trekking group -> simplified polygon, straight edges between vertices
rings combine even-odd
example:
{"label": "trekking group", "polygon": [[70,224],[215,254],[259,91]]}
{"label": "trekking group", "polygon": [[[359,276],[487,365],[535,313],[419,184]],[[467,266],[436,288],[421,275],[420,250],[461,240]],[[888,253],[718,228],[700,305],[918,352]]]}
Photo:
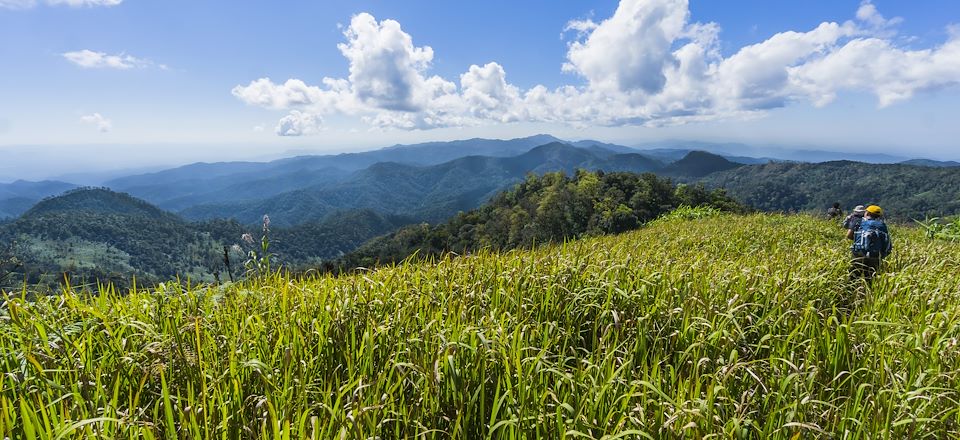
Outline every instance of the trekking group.
{"label": "trekking group", "polygon": [[[865,206],[859,205],[854,208],[853,212],[843,219],[841,225],[846,231],[846,238],[852,240],[851,251],[852,256],[851,265],[851,279],[863,279],[869,282],[879,269],[882,260],[892,252],[892,243],[888,229],[884,221],[884,214],[882,208],[876,205]],[[839,202],[835,204],[826,211],[829,218],[834,219],[842,216]]]}

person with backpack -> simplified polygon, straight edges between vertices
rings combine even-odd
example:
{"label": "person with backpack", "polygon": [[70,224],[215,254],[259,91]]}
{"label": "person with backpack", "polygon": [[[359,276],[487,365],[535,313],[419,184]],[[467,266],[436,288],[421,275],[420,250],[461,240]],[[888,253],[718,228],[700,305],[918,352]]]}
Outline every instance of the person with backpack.
{"label": "person with backpack", "polygon": [[883,220],[883,209],[875,204],[865,208],[864,216],[857,230],[848,232],[848,237],[852,236],[853,242],[851,248],[852,256],[851,277],[857,279],[861,278],[869,282],[879,269],[882,259],[888,256],[892,251],[892,243],[887,226]]}
{"label": "person with backpack", "polygon": [[847,238],[852,240],[854,232],[859,228],[860,222],[862,222],[865,212],[865,207],[862,205],[857,205],[854,209],[852,213],[847,216],[841,223],[842,227],[847,230]]}
{"label": "person with backpack", "polygon": [[842,216],[843,212],[840,206],[840,202],[835,202],[832,207],[827,210],[826,212],[828,219],[832,220]]}

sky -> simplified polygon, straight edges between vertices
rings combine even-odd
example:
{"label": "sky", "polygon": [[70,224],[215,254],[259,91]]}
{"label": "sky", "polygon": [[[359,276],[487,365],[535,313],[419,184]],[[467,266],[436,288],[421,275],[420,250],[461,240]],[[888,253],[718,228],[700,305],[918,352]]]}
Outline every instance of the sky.
{"label": "sky", "polygon": [[421,1],[292,1],[0,0],[0,181],[123,168],[151,168],[203,160],[269,159],[294,154],[362,150],[395,144],[477,137],[508,138],[547,133],[566,139],[594,139],[634,146],[663,139],[745,143],[773,148],[818,148],[839,151],[876,152],[942,159],[960,159],[960,124],[955,123],[960,104],[960,2],[953,0],[898,1],[818,0],[779,3],[762,0],[635,0],[579,2],[553,0],[462,2]]}

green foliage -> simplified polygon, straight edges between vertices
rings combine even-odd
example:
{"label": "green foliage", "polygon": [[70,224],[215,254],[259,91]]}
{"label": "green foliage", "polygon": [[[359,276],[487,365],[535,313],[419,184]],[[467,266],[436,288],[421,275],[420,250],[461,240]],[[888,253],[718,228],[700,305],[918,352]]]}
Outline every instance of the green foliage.
{"label": "green foliage", "polygon": [[938,168],[897,164],[873,164],[844,161],[819,163],[776,163],[746,166],[709,175],[699,180],[708,186],[725,188],[732,197],[754,208],[765,211],[797,211],[822,212],[838,200],[848,213],[854,206],[874,204],[882,206],[887,217],[900,220],[925,218],[932,216],[950,216],[960,214],[960,172],[955,168]]}
{"label": "green foliage", "polygon": [[[264,277],[272,274],[274,269],[271,266],[271,260],[273,256],[270,252],[270,217],[264,214],[262,226],[262,234],[259,243],[259,249],[251,249],[248,253],[248,257],[244,264],[247,277]],[[255,242],[250,234],[244,234],[242,237],[248,240],[248,244],[254,244]]]}
{"label": "green foliage", "polygon": [[12,242],[4,248],[0,248],[0,286],[3,286],[6,281],[19,269],[22,267],[22,263],[17,255],[18,244],[16,242]]}
{"label": "green foliage", "polygon": [[662,215],[652,222],[653,223],[667,222],[679,220],[699,220],[720,215],[724,212],[712,206],[704,205],[694,206],[682,205],[667,213]]}
{"label": "green foliage", "polygon": [[673,185],[670,180],[658,177],[653,174],[607,173],[578,170],[572,178],[561,172],[527,176],[526,180],[511,190],[501,193],[479,209],[459,214],[448,222],[433,226],[423,224],[408,226],[386,236],[372,240],[338,261],[325,265],[326,270],[361,267],[402,260],[413,254],[423,257],[442,254],[446,252],[469,253],[481,248],[500,250],[532,246],[540,243],[557,242],[584,236],[618,233],[633,229],[677,207],[685,205],[704,205],[727,211],[742,211],[742,207],[719,190],[708,191],[701,185]]}
{"label": "green foliage", "polygon": [[956,217],[952,219],[942,219],[934,217],[921,221],[918,220],[915,222],[925,230],[927,237],[953,241],[960,241],[960,217]]}
{"label": "green foliage", "polygon": [[273,276],[211,289],[172,282],[154,289],[97,294],[71,289],[32,301],[10,293],[0,306],[0,438],[291,438],[767,438],[957,438],[960,434],[960,337],[959,244],[925,238],[923,229],[892,227],[900,246],[871,285],[847,284],[848,247],[836,223],[804,216],[720,215],[694,221],[668,220],[628,233],[499,254],[481,250],[466,258],[440,258],[430,263],[393,266],[348,276],[295,279]]}

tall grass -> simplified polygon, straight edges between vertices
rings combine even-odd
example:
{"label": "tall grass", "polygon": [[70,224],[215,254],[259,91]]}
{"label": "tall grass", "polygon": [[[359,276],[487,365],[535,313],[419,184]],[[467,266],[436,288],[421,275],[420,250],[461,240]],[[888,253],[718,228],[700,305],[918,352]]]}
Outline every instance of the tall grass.
{"label": "tall grass", "polygon": [[933,238],[955,241],[960,241],[960,216],[950,219],[943,219],[936,217],[927,219],[923,221],[916,220],[916,223],[925,230],[928,237]]}
{"label": "tall grass", "polygon": [[27,303],[24,292],[13,292],[0,311],[0,363],[4,372],[0,396],[0,438],[281,438],[473,438],[955,438],[960,436],[960,245],[923,238],[922,231],[894,227],[895,252],[871,286],[847,282],[847,244],[834,223],[804,216],[722,215],[694,220],[665,220],[636,232],[499,255],[485,253],[418,264],[405,264],[350,276],[292,279],[279,275],[217,288],[170,283],[157,289],[95,295],[73,290]]}

